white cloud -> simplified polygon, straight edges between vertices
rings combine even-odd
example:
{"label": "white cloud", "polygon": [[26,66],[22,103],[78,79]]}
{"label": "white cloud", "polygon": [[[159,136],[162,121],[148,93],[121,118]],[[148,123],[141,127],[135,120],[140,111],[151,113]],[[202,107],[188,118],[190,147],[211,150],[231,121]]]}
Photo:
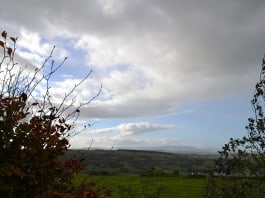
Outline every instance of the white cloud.
{"label": "white cloud", "polygon": [[88,77],[85,81],[78,86],[74,87],[79,84],[83,79],[73,78],[63,79],[65,80],[59,81],[55,81],[51,82],[51,87],[49,91],[54,100],[54,101],[58,102],[62,101],[66,94],[70,93],[73,89],[73,91],[66,101],[66,103],[71,102],[71,101],[74,97],[76,102],[76,105],[79,105],[79,103],[85,103],[90,100],[95,96],[98,94],[101,85],[99,81],[95,79]]}
{"label": "white cloud", "polygon": [[137,135],[142,134],[148,132],[160,130],[164,130],[174,128],[176,127],[173,125],[168,125],[154,124],[146,122],[141,122],[139,123],[134,123],[122,124],[118,126],[118,130],[119,130],[121,135],[123,136],[132,135]]}
{"label": "white cloud", "polygon": [[17,47],[18,47],[17,52],[18,55],[25,59],[30,63],[39,67],[48,56],[51,51],[53,46],[50,44],[42,42],[41,39],[40,35],[38,33],[30,32],[26,30],[23,29],[22,28],[20,38],[19,36]]}
{"label": "white cloud", "polygon": [[[56,43],[53,39],[53,38],[48,39],[44,36],[37,32],[33,32],[28,30],[24,28],[20,28],[19,32],[17,36],[18,38],[16,46],[17,47],[16,51],[19,59],[23,59],[22,63],[24,63],[31,66],[33,65],[37,67],[39,67],[44,63],[45,59],[49,57],[49,55],[52,55],[52,59],[53,59],[59,62],[63,60],[64,60],[64,58],[69,56],[69,55],[68,51],[60,46],[56,46],[55,46]],[[55,49],[52,54],[52,50],[54,46],[56,47],[56,49]],[[11,34],[10,34],[8,35],[15,36]]]}
{"label": "white cloud", "polygon": [[145,139],[141,139],[133,138],[135,139],[130,138],[120,137],[99,137],[93,138],[85,136],[75,136],[70,139],[71,148],[80,148],[87,149],[91,147],[93,149],[99,148],[110,149],[115,148],[113,149],[130,148],[135,148],[146,147],[144,148],[153,147],[158,147],[168,145],[166,146],[175,145],[184,145],[182,142],[174,138],[156,138],[158,139],[152,138],[147,140]]}
{"label": "white cloud", "polygon": [[98,129],[90,131],[89,133],[92,134],[102,134],[117,133],[118,136],[133,136],[155,131],[161,130],[165,130],[175,128],[175,125],[166,125],[153,123],[145,122],[140,122],[136,123],[127,123],[121,124],[115,127]]}

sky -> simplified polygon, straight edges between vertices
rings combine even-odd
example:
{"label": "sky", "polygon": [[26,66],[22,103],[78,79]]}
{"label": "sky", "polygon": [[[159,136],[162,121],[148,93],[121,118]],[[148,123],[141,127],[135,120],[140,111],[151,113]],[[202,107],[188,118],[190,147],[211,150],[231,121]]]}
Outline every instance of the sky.
{"label": "sky", "polygon": [[[17,49],[17,57],[25,65],[40,65],[55,46],[54,58],[57,64],[65,57],[70,57],[52,80],[51,94],[58,100],[92,69],[93,71],[88,80],[79,87],[77,100],[86,101],[95,96],[102,85],[101,94],[88,105],[82,108],[77,126],[83,131],[70,139],[72,148],[125,148],[177,146],[182,147],[188,146],[203,149],[219,150],[231,137],[238,138],[246,134],[247,118],[253,115],[250,103],[259,74],[261,61],[265,53],[265,0],[184,0],[83,0],[75,1],[65,0],[47,1],[35,0],[0,0],[0,31],[6,30],[10,36],[18,36]],[[82,127],[91,123],[91,127],[83,128]]]}

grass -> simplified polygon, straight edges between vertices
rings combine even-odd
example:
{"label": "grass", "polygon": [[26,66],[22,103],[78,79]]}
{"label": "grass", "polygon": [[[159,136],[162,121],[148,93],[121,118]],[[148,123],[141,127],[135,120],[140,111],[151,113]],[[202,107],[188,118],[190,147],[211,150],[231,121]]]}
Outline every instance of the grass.
{"label": "grass", "polygon": [[205,178],[197,178],[175,177],[155,177],[126,175],[118,176],[91,176],[87,177],[83,175],[77,177],[75,182],[78,185],[83,182],[88,181],[93,181],[100,185],[107,187],[111,191],[112,197],[117,198],[122,198],[126,197],[130,198],[135,197],[135,198],[144,197],[148,197],[157,198],[155,197],[164,198],[187,198],[194,197],[198,198],[203,197],[203,191],[205,182]]}

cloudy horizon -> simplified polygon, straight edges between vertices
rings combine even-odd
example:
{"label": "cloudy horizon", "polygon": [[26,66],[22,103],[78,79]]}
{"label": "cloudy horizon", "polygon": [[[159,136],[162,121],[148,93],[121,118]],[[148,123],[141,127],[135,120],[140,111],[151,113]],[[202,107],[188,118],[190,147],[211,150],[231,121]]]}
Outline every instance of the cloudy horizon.
{"label": "cloudy horizon", "polygon": [[197,148],[211,148],[218,149],[232,137],[242,137],[246,132],[244,127],[247,123],[247,118],[252,116],[250,102],[258,76],[262,59],[265,52],[265,25],[264,16],[265,2],[261,0],[248,1],[244,0],[221,1],[215,0],[203,0],[199,1],[191,0],[182,1],[178,0],[137,0],[131,1],[127,0],[61,1],[35,1],[31,0],[17,1],[1,1],[0,13],[1,31],[5,30],[11,35],[18,37],[17,53],[23,64],[32,65],[39,65],[49,54],[53,46],[56,45],[54,57],[58,63],[65,57],[69,57],[63,68],[56,74],[52,82],[51,94],[58,100],[64,97],[64,93],[81,79],[91,70],[93,71],[89,79],[78,88],[78,102],[86,101],[94,97],[102,85],[101,95],[81,110],[80,123],[94,124],[71,140],[72,148],[87,148],[92,140],[95,147],[129,147],[147,145],[161,146],[170,145],[193,146]]}

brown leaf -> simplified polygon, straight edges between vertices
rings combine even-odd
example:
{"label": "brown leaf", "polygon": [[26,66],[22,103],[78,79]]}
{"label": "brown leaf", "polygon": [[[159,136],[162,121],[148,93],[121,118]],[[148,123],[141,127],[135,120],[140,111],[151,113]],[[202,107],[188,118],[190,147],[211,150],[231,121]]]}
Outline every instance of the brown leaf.
{"label": "brown leaf", "polygon": [[7,33],[8,32],[4,31],[2,33],[2,37],[6,39]]}
{"label": "brown leaf", "polygon": [[18,38],[11,37],[10,38],[15,44],[17,39]]}
{"label": "brown leaf", "polygon": [[13,48],[8,47],[7,50],[8,55],[11,56],[13,50],[11,49]]}
{"label": "brown leaf", "polygon": [[27,99],[27,95],[23,92],[21,95],[21,99],[25,102]]}
{"label": "brown leaf", "polygon": [[0,47],[1,45],[4,49],[4,45],[5,45],[3,41],[0,40]]}

